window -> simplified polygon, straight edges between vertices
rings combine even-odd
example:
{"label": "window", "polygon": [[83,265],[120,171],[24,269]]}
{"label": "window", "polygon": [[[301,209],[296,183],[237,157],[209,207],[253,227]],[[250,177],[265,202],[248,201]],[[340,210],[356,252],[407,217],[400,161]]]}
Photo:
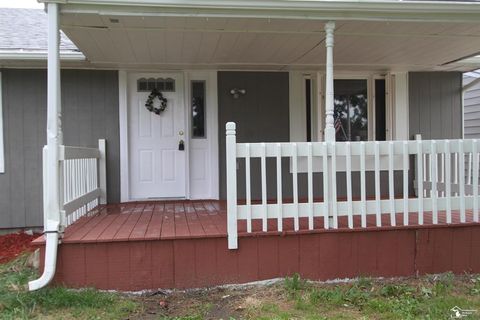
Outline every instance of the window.
{"label": "window", "polygon": [[386,111],[386,83],[385,79],[374,79],[375,109],[375,141],[386,141],[387,126],[387,122],[386,120],[387,116]]}
{"label": "window", "polygon": [[149,92],[156,88],[158,90],[164,92],[174,92],[175,90],[175,80],[171,78],[163,79],[165,78],[149,78],[147,79],[145,78],[141,78],[137,80],[137,91],[140,92]]}
{"label": "window", "polygon": [[191,97],[192,133],[192,138],[206,138],[205,125],[205,110],[206,106],[205,104],[206,92],[206,88],[205,81],[191,81]]}
{"label": "window", "polygon": [[384,141],[389,138],[388,131],[390,127],[389,114],[389,106],[387,100],[388,94],[387,83],[389,78],[381,75],[372,75],[354,79],[334,79],[334,124],[337,141],[365,141],[369,140]]}
{"label": "window", "polygon": [[311,84],[312,82],[310,78],[306,78],[305,81],[305,96],[306,118],[306,141],[311,143],[312,139],[312,96],[311,94],[312,90],[312,86]]}
{"label": "window", "polygon": [[336,135],[336,141],[364,141],[368,140],[368,81],[365,79],[336,79],[334,82],[334,124]]}

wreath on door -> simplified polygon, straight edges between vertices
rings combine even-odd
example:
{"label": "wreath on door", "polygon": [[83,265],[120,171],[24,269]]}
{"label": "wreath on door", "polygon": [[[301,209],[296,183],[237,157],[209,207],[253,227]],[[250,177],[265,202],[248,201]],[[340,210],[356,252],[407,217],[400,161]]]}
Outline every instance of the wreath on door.
{"label": "wreath on door", "polygon": [[[158,89],[154,88],[149,95],[145,104],[146,109],[158,115],[166,109],[167,105],[167,100]],[[156,106],[155,107],[154,102],[157,97],[160,102],[160,106]]]}

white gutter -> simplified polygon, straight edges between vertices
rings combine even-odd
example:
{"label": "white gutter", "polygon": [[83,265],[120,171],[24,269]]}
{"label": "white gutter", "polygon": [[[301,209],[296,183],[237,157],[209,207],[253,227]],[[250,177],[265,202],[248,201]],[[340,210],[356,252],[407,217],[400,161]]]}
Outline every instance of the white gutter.
{"label": "white gutter", "polygon": [[[48,51],[38,51],[16,50],[0,50],[0,60],[47,60],[48,56]],[[60,60],[67,61],[85,61],[86,59],[82,52],[68,52],[64,51],[60,53]]]}
{"label": "white gutter", "polygon": [[59,168],[59,147],[63,142],[60,117],[61,113],[60,78],[59,39],[59,7],[57,3],[48,3],[48,59],[47,82],[48,86],[47,131],[47,145],[46,178],[44,182],[44,192],[46,192],[44,208],[44,233],[46,237],[46,244],[44,270],[42,275],[39,279],[29,282],[29,290],[33,291],[44,287],[50,283],[54,276],[56,268],[60,221],[59,188],[60,175]]}
{"label": "white gutter", "polygon": [[310,1],[300,0],[219,0],[141,0],[137,1],[129,0],[39,0],[39,2],[61,2],[61,13],[86,13],[112,15],[179,16],[213,17],[253,17],[303,19],[359,20],[408,21],[467,22],[478,22],[480,15],[480,2],[428,1],[383,1],[367,0],[363,1],[341,0]]}

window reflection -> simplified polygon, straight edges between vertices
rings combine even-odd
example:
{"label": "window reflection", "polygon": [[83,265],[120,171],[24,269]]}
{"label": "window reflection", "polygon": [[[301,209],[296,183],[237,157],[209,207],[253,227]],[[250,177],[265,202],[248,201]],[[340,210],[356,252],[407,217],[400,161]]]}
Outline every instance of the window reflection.
{"label": "window reflection", "polygon": [[338,79],[340,80],[334,80],[334,125],[336,133],[336,141],[364,141],[368,140],[368,119],[367,80]]}
{"label": "window reflection", "polygon": [[192,81],[191,85],[192,113],[192,138],[205,138],[205,81]]}

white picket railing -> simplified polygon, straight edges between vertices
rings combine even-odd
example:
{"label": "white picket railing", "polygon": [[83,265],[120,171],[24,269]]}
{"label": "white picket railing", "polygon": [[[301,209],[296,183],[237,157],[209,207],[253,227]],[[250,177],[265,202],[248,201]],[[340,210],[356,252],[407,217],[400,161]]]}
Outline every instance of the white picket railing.
{"label": "white picket railing", "polygon": [[[59,193],[61,213],[61,226],[65,228],[70,225],[100,204],[106,204],[106,141],[100,138],[98,149],[92,148],[60,146],[59,153],[60,188]],[[44,183],[46,180],[46,169],[47,145],[43,150],[43,164]],[[44,185],[44,191],[48,187]],[[43,202],[46,203],[46,198]]]}
{"label": "white picket railing", "polygon": [[[228,243],[230,249],[237,249],[238,220],[246,220],[247,232],[252,232],[252,220],[257,219],[262,220],[262,231],[269,231],[267,219],[277,219],[276,231],[283,231],[283,218],[293,218],[295,231],[299,231],[299,218],[308,217],[308,229],[314,229],[314,217],[323,217],[323,229],[338,228],[338,218],[346,215],[348,228],[360,227],[367,228],[367,215],[374,215],[376,227],[382,227],[382,214],[389,214],[389,226],[398,226],[397,213],[402,214],[403,226],[409,226],[409,213],[416,213],[418,225],[424,224],[424,212],[431,212],[433,225],[438,223],[439,211],[445,211],[447,224],[452,222],[452,210],[460,211],[460,222],[466,222],[466,210],[473,210],[473,221],[479,222],[478,203],[478,178],[479,165],[478,152],[479,148],[477,140],[428,140],[349,142],[312,142],[268,143],[236,143],[235,123],[227,123],[226,130],[227,223]],[[282,181],[282,158],[289,158],[292,178],[293,202],[283,203],[282,192],[282,183],[276,183],[276,198],[274,204],[267,200],[267,158],[276,158],[276,181]],[[251,161],[254,158],[260,159],[261,203],[253,203],[251,197]],[[245,204],[237,204],[237,159],[245,159]],[[314,199],[313,188],[313,172],[323,172],[323,198]],[[307,172],[307,196],[305,201],[299,201],[298,177],[300,172]],[[337,172],[345,172],[346,186],[346,199],[337,199]],[[415,175],[416,197],[409,197],[409,179],[410,161],[412,156],[415,164]],[[360,199],[352,199],[352,172],[360,172]],[[367,198],[366,185],[366,174],[369,170],[374,173],[374,199]],[[382,198],[380,172],[388,171],[388,196]],[[465,180],[465,157],[471,158],[471,179]],[[401,195],[395,195],[395,187],[398,183],[402,184]],[[354,225],[354,218],[357,214],[361,217],[359,225]],[[395,171],[400,172],[403,179],[395,179]],[[299,163],[306,164],[304,170],[300,170]]]}

